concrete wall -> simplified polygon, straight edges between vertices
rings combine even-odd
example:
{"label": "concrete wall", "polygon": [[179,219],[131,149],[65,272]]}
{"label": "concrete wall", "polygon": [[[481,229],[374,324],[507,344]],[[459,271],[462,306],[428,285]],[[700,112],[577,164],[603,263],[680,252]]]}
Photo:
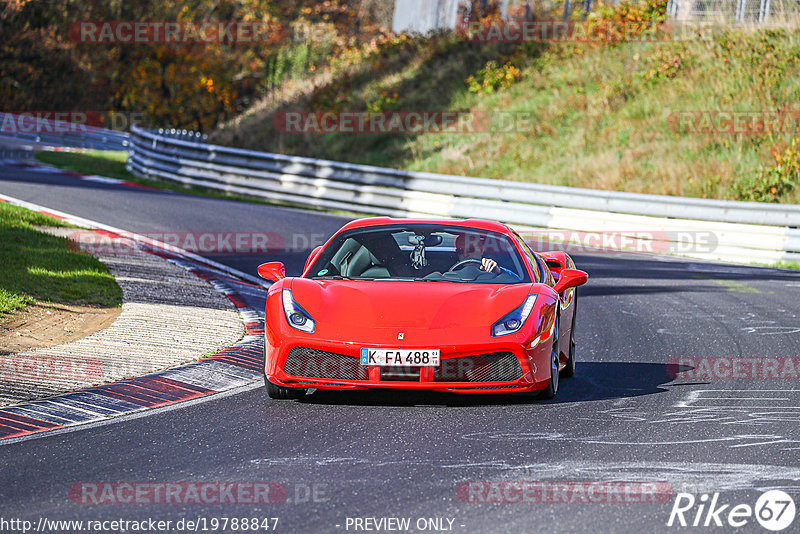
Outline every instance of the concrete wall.
{"label": "concrete wall", "polygon": [[392,28],[393,32],[426,33],[432,30],[446,28],[455,29],[457,22],[459,0],[396,0]]}

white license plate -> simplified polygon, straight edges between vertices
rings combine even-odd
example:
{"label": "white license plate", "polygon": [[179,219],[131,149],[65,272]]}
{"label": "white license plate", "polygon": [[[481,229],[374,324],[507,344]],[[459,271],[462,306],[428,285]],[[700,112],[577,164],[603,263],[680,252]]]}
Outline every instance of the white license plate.
{"label": "white license plate", "polygon": [[360,354],[361,364],[365,365],[384,366],[439,366],[440,362],[440,349],[390,349],[362,348]]}

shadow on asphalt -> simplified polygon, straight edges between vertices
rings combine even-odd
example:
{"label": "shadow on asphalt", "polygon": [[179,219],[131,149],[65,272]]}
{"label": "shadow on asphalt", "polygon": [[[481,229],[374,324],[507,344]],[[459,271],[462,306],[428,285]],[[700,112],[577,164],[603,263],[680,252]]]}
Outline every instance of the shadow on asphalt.
{"label": "shadow on asphalt", "polygon": [[411,390],[384,390],[350,391],[317,390],[298,401],[302,404],[407,407],[420,406],[469,407],[529,404],[534,405],[539,404],[543,405],[618,399],[667,392],[660,385],[672,382],[666,365],[650,363],[628,363],[618,362],[610,363],[580,362],[574,377],[561,380],[556,398],[548,401],[538,399],[534,394],[474,394]]}
{"label": "shadow on asphalt", "polygon": [[779,268],[754,265],[741,265],[711,262],[693,258],[672,256],[662,261],[655,259],[659,256],[644,254],[627,253],[616,257],[612,254],[594,253],[592,254],[571,254],[577,268],[585,270],[589,273],[590,280],[603,278],[670,281],[675,280],[684,280],[688,282],[700,282],[712,280],[768,281],[775,280],[800,280],[800,270],[788,268]]}

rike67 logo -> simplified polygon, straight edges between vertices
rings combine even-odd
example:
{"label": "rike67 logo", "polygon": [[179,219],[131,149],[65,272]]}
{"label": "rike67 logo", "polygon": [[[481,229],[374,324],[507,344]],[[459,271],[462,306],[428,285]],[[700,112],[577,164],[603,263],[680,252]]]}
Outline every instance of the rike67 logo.
{"label": "rike67 logo", "polygon": [[753,518],[764,528],[771,531],[782,531],[793,523],[796,513],[795,503],[791,496],[781,490],[771,490],[762,494],[756,501],[754,506],[745,503],[733,505],[728,503],[724,504],[719,501],[720,493],[715,493],[711,496],[703,493],[698,499],[691,493],[678,492],[666,526],[695,527],[741,527],[751,523]]}

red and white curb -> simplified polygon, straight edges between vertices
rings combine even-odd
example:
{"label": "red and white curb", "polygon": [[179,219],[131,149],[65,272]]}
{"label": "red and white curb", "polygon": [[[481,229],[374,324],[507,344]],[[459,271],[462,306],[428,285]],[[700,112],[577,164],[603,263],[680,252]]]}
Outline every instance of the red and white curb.
{"label": "red and white curb", "polygon": [[120,416],[177,403],[239,388],[263,379],[263,316],[257,307],[263,303],[265,284],[260,279],[170,245],[136,234],[117,229],[104,224],[43,207],[0,194],[0,201],[22,207],[119,238],[129,238],[137,248],[159,256],[184,268],[207,281],[231,300],[239,312],[246,327],[246,334],[240,341],[205,359],[144,376],[91,387],[74,392],[6,407],[0,409],[0,443],[22,439],[34,434],[101,421]]}

